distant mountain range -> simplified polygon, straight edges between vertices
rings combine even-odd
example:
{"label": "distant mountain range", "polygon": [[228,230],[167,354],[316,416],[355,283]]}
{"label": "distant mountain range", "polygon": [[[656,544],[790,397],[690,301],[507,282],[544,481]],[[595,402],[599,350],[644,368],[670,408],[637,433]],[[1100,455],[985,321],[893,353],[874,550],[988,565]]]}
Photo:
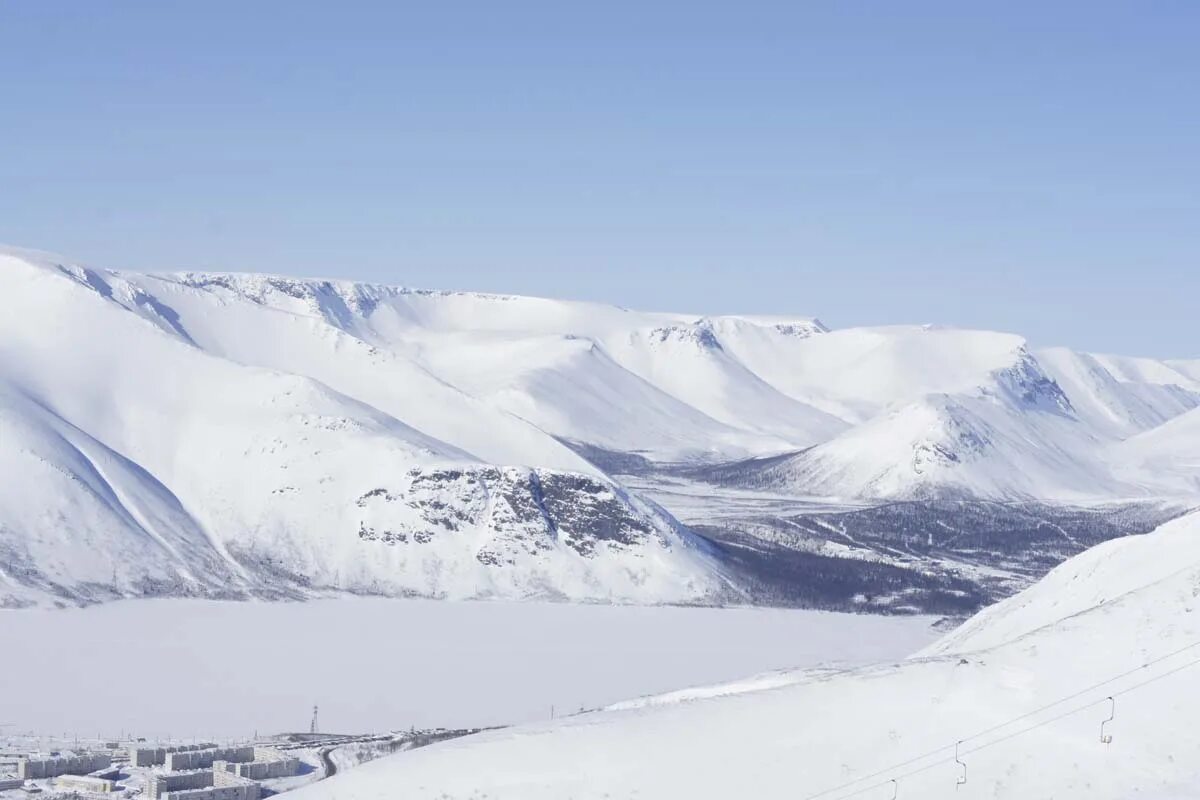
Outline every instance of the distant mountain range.
{"label": "distant mountain range", "polygon": [[[826,602],[779,587],[805,582],[804,571],[780,573],[778,552],[907,570],[911,578],[936,561],[950,580],[983,581],[934,535],[954,523],[953,503],[1125,515],[1099,538],[1152,527],[1200,498],[1200,361],[1163,361],[1030,348],[1018,335],[918,326],[832,330],[815,319],[644,313],[598,304],[245,274],[140,274],[86,268],[52,256],[8,249],[0,260],[0,604],[97,601],[130,596],[303,597],[340,592],[447,597],[532,597],[595,602],[681,603]],[[862,515],[866,510],[914,505],[937,511],[912,539],[930,550],[855,540],[852,528],[813,524],[814,514]],[[1063,528],[1063,547],[1048,555],[1024,536],[1017,585],[1087,544]],[[929,607],[897,599],[914,586],[903,582],[879,609]],[[920,591],[960,597],[970,586],[923,586]]]}

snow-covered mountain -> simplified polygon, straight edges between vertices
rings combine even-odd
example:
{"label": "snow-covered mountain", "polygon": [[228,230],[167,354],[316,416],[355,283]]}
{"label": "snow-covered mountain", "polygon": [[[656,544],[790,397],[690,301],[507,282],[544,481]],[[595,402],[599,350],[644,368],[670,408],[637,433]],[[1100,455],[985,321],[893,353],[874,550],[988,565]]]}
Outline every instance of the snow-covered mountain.
{"label": "snow-covered mountain", "polygon": [[716,492],[715,484],[854,505],[919,497],[1084,504],[1197,495],[1195,410],[1200,404],[1200,364],[1033,350],[1017,335],[913,326],[832,330],[816,319],[637,312],[598,304],[245,274],[143,274],[93,269],[34,252],[0,254],[0,476],[0,602],[24,602],[47,595],[86,600],[148,594],[301,596],[334,590],[457,597],[504,596],[647,602],[713,602],[748,596],[712,541],[680,524],[665,496],[629,492],[624,474],[667,476],[700,466],[719,476],[696,492]]}
{"label": "snow-covered mountain", "polygon": [[0,602],[23,603],[48,595],[87,600],[161,594],[228,597],[293,596],[332,591],[459,597],[494,595],[644,602],[691,602],[721,598],[726,590],[703,545],[665,512],[631,495],[544,432],[441,381],[405,356],[387,353],[319,320],[171,282],[172,291],[206,298],[208,306],[170,305],[171,292],[155,295],[122,276],[9,257],[0,263],[8,312],[0,316]]}
{"label": "snow-covered mountain", "polygon": [[297,791],[296,800],[374,800],[399,796],[442,800],[641,797],[716,800],[733,797],[827,800],[894,797],[1095,800],[1200,796],[1200,695],[1193,689],[1200,670],[1200,515],[1170,522],[1154,533],[1105,543],[1061,565],[1032,588],[977,615],[921,654],[904,661],[851,670],[818,670],[773,674],[728,685],[692,688],[556,721],[482,734],[377,761]]}
{"label": "snow-covered mountain", "polygon": [[[851,429],[786,459],[773,461],[743,476],[746,483],[819,495],[866,498],[972,497],[1003,499],[1029,498],[1069,502],[1174,492],[1165,476],[1154,469],[1133,473],[1112,444],[1151,430],[1196,407],[1200,394],[1200,383],[1160,362],[1113,359],[1054,350],[1036,354],[1011,337],[1001,358],[1000,335],[992,335],[989,369],[978,370],[972,383],[950,390],[927,391],[914,399],[896,391],[891,402]],[[939,373],[935,362],[927,370],[914,363],[906,366],[919,384],[922,376]],[[968,333],[978,347],[982,334]]]}

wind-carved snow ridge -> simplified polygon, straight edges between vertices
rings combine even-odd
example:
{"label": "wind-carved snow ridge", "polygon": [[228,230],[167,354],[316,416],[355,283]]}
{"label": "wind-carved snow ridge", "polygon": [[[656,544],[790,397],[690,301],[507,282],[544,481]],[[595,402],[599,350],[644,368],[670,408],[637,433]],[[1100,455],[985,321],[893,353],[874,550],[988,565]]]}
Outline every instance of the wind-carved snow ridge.
{"label": "wind-carved snow ridge", "polygon": [[[813,317],[645,313],[601,304],[263,275],[188,273],[153,275],[89,268],[47,255],[13,251],[0,255],[6,310],[0,317],[0,383],[8,388],[0,411],[24,444],[6,455],[7,501],[0,509],[0,546],[10,567],[0,577],[0,602],[80,601],[155,594],[297,597],[343,592],[462,597],[540,597],[601,602],[702,603],[788,598],[873,610],[943,609],[959,596],[967,609],[1020,587],[1087,544],[1087,509],[1104,506],[1105,535],[1142,531],[1186,507],[1199,492],[1200,361],[1164,361],[1035,349],[1013,334],[925,326],[831,329]],[[1010,521],[1015,544],[968,547],[983,515],[997,539]],[[110,556],[153,541],[155,556],[135,565]],[[948,501],[991,504],[955,515]],[[31,463],[57,476],[37,483]],[[920,513],[886,504],[928,503]],[[859,586],[848,570],[881,584]],[[821,583],[837,597],[806,592]]]}

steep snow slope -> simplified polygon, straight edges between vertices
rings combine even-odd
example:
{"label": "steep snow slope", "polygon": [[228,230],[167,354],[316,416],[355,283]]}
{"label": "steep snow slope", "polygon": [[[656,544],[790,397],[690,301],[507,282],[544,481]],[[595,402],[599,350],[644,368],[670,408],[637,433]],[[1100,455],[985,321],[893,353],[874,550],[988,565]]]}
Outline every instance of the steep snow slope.
{"label": "steep snow slope", "polygon": [[467,391],[559,437],[615,451],[689,459],[707,459],[786,449],[794,445],[787,439],[769,433],[758,435],[715,419],[618,364],[595,340],[568,335],[551,334],[502,339],[465,336],[426,350],[422,358],[432,371]]}
{"label": "steep snow slope", "polygon": [[742,478],[747,484],[796,489],[800,487],[817,494],[877,498],[977,497],[1056,499],[1070,501],[1137,494],[1136,488],[1122,484],[1112,476],[1101,452],[1103,439],[1079,418],[1069,398],[1023,347],[1016,348],[1013,365],[993,372],[988,383],[970,392],[929,395],[916,402],[889,409],[837,437],[783,461],[767,463]]}
{"label": "steep snow slope", "polygon": [[1166,486],[1188,495],[1200,494],[1200,409],[1195,409],[1170,420],[1158,427],[1130,438],[1114,446],[1109,454],[1117,474],[1132,482],[1141,482],[1159,490]]}
{"label": "steep snow slope", "polygon": [[[200,346],[235,360],[317,378],[484,460],[589,470],[560,439],[663,461],[733,459],[818,447],[762,481],[790,492],[847,498],[977,494],[997,498],[1101,498],[1155,490],[1142,481],[1131,487],[1113,478],[1100,454],[1106,445],[1158,425],[1200,403],[1200,385],[1178,367],[1161,362],[1049,350],[1032,352],[1017,335],[913,326],[830,331],[815,320],[754,317],[707,317],[635,312],[600,305],[506,296],[416,291],[383,286],[262,276],[196,274],[161,277],[123,276]],[[1005,446],[971,448],[999,436]]]}
{"label": "steep snow slope", "polygon": [[[493,452],[495,409],[508,411],[562,438],[640,451],[665,461],[700,455],[721,458],[807,446],[843,428],[844,423],[800,401],[784,396],[726,354],[713,335],[711,322],[679,315],[634,312],[592,304],[506,296],[417,291],[384,286],[245,275],[182,275],[161,277],[123,276],[177,314],[183,327],[203,346],[248,363],[311,374],[313,343],[291,341],[300,335],[323,340],[336,349],[341,380],[364,371],[345,364],[347,350],[362,349],[406,387],[434,378],[485,402],[478,411],[482,435],[471,439],[430,417],[432,407],[461,419],[461,400],[443,410],[435,392],[385,392],[398,416],[487,459],[514,460],[513,455]],[[323,370],[321,379],[358,397],[364,386],[346,387]],[[640,401],[645,413],[629,417],[630,400]],[[553,372],[563,383],[547,385],[546,372]],[[589,392],[599,383],[609,388],[603,396]],[[599,426],[608,429],[607,441],[596,441]],[[278,313],[293,318],[294,324],[279,324]],[[615,419],[621,424],[601,426],[599,418]],[[559,459],[572,455],[560,446]],[[537,464],[549,456],[539,450]]]}
{"label": "steep snow slope", "polygon": [[1164,627],[1179,621],[1179,615],[1192,613],[1200,585],[1194,586],[1189,599],[1156,605],[1146,600],[1183,587],[1200,571],[1200,514],[1195,513],[1165,524],[1151,534],[1122,538],[1100,544],[1065,562],[1024,592],[984,610],[924,651],[927,656],[985,650],[1044,629],[1050,629],[1066,620],[1110,604],[1126,603],[1143,606],[1140,610],[1148,615],[1162,617],[1153,624]]}
{"label": "steep snow slope", "polygon": [[[847,498],[976,494],[996,498],[1102,498],[1158,490],[1144,479],[1131,486],[1113,478],[1101,453],[1113,443],[1161,424],[1200,403],[1200,383],[1189,377],[1185,363],[1078,354],[1058,349],[1031,352],[1019,336],[914,325],[830,331],[816,320],[761,317],[707,317],[639,312],[593,304],[508,296],[419,291],[386,286],[247,275],[148,276],[87,273],[122,289],[109,295],[182,339],[227,359],[317,379],[481,460],[593,472],[564,440],[661,461],[727,461],[817,447],[763,481],[789,492]],[[1004,446],[971,448],[999,437]]]}
{"label": "steep snow slope", "polygon": [[[0,316],[0,372],[6,445],[2,459],[6,488],[0,498],[0,545],[8,566],[0,577],[0,602],[21,603],[40,590],[79,600],[162,593],[226,596],[298,594],[325,589],[440,596],[554,597],[657,602],[713,598],[723,590],[713,564],[674,520],[604,479],[539,430],[511,440],[556,454],[563,465],[581,465],[579,472],[487,464],[311,377],[246,366],[206,351],[168,308],[137,293],[136,287],[94,272],[6,257],[0,263],[11,313]],[[463,406],[431,410],[453,422]]]}
{"label": "steep snow slope", "polygon": [[[831,331],[813,319],[644,313],[596,304],[254,275],[184,274],[157,276],[88,269],[50,257],[8,254],[0,263],[5,313],[0,315],[0,422],[19,446],[0,455],[7,476],[0,540],[10,568],[2,597],[14,603],[44,591],[91,599],[133,594],[290,595],[336,590],[464,596],[487,594],[687,602],[724,595],[725,569],[665,512],[630,495],[603,472],[619,463],[652,477],[697,468],[782,495],[848,502],[937,497],[1085,502],[1197,492],[1186,413],[1200,402],[1194,364],[1031,350],[1015,335],[909,326]],[[111,571],[136,546],[151,548],[135,569]],[[128,539],[99,559],[90,556],[116,530]],[[54,473],[36,482],[34,467]]]}
{"label": "steep snow slope", "polygon": [[[622,336],[609,336],[605,343],[614,358],[633,372],[719,421],[760,434],[772,433],[785,439],[794,447],[816,443],[845,428],[845,423],[812,405],[787,396],[752,371],[727,351],[714,329],[714,320],[702,319],[698,321],[636,330]],[[754,324],[744,320],[741,330]]]}
{"label": "steep snow slope", "polygon": [[1098,432],[1122,438],[1147,430],[1200,405],[1200,381],[1165,362],[1072,352],[1062,348],[1050,348],[1037,351],[1038,362],[1071,399],[1077,414]]}
{"label": "steep snow slope", "polygon": [[[374,308],[382,301],[375,294],[377,287],[300,282],[256,276],[189,276],[176,280],[145,276],[113,275],[108,279],[118,286],[129,286],[127,293],[153,297],[157,313],[169,318],[176,333],[200,348],[228,360],[312,378],[485,461],[528,464],[587,472],[593,468],[544,432],[452,386],[404,354],[372,343],[375,338],[366,330],[369,320],[354,313]],[[145,307],[135,302],[126,306]]]}
{"label": "steep snow slope", "polygon": [[87,597],[116,595],[121,585],[147,591],[175,589],[182,592],[221,596],[240,583],[237,568],[218,556],[204,533],[169,490],[138,465],[59,417],[39,402],[7,384],[0,384],[0,541],[0,600],[7,585],[15,602],[34,602],[42,592],[55,592],[66,586]]}
{"label": "steep snow slope", "polygon": [[[702,800],[746,797],[812,800],[885,797],[1097,800],[1196,795],[1200,787],[1200,694],[1190,690],[1200,667],[1200,624],[1196,586],[1200,586],[1200,516],[1192,515],[1149,535],[1104,545],[1064,564],[1029,591],[987,610],[919,658],[859,670],[786,673],[647,699],[564,720],[499,731],[386,758],[299,791],[296,800],[363,800],[401,796],[422,800],[651,797]],[[1115,711],[1105,729],[1112,743],[1100,743],[1101,721]]]}
{"label": "steep snow slope", "polygon": [[740,327],[736,337],[727,336],[727,347],[747,366],[789,396],[809,402],[851,422],[863,422],[891,406],[915,402],[928,395],[966,392],[994,383],[994,374],[1014,367],[1024,355],[1024,342],[1019,336],[983,331],[957,330],[926,326],[894,326],[831,331],[819,336],[765,331],[752,332]]}
{"label": "steep snow slope", "polygon": [[1021,414],[995,398],[940,395],[882,414],[843,435],[760,472],[755,478],[769,486],[803,487],[817,494],[881,498],[977,497],[1052,497],[1064,500],[1119,494],[1123,490],[1106,472],[1104,463],[1095,458],[1096,443],[1069,415],[1040,412]]}

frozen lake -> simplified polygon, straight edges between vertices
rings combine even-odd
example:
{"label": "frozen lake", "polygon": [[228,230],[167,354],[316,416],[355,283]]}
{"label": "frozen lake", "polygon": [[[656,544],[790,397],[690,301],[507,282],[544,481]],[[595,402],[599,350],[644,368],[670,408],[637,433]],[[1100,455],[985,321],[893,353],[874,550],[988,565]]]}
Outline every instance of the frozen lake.
{"label": "frozen lake", "polygon": [[936,638],[928,617],[891,618],[794,610],[625,607],[503,602],[462,602],[349,598],[301,603],[233,603],[187,600],[126,601],[83,609],[0,611],[0,722],[10,724],[2,732],[110,736],[131,732],[149,738],[233,737],[308,729],[312,705],[320,705],[321,729],[332,732],[377,731],[410,727],[493,725],[520,722],[576,710],[693,685],[725,681],[782,668],[852,664],[902,658]]}

